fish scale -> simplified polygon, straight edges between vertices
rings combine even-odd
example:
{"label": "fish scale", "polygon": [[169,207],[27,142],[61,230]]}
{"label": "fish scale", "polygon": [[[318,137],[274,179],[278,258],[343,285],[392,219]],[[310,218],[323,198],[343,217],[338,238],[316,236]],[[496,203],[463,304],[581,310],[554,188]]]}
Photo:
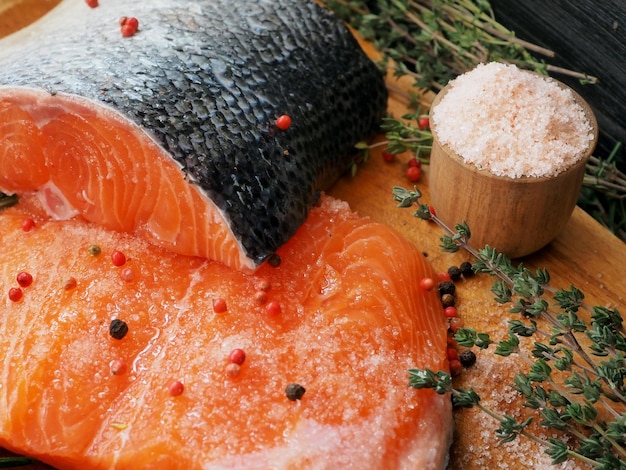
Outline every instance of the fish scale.
{"label": "fish scale", "polygon": [[[181,165],[186,178],[201,189],[220,210],[250,261],[258,266],[288,240],[303,223],[320,193],[342,174],[352,161],[354,145],[374,130],[385,110],[387,96],[381,72],[365,55],[345,25],[316,3],[302,0],[213,0],[209,1],[155,0],[133,3],[132,7],[110,0],[95,9],[72,9],[77,13],[63,22],[42,20],[38,35],[0,50],[0,90],[19,86],[41,88],[58,95],[75,95],[111,107],[138,125]],[[138,17],[140,25],[137,35],[122,39],[113,11]],[[275,118],[286,113],[292,118],[292,126],[284,132],[275,128]]]}

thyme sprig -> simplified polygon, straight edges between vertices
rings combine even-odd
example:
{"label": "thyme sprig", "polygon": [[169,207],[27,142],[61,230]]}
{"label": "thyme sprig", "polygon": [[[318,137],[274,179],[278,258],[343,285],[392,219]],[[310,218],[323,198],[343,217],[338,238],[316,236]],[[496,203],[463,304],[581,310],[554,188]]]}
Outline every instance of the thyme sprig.
{"label": "thyme sprig", "polygon": [[429,129],[421,129],[417,123],[418,119],[424,114],[418,109],[416,112],[406,113],[399,119],[388,117],[383,118],[381,125],[381,129],[385,134],[386,140],[369,145],[364,142],[359,142],[356,146],[357,148],[368,151],[378,147],[383,147],[389,152],[393,154],[399,154],[409,151],[417,157],[427,162],[432,148],[433,136]]}
{"label": "thyme sprig", "polygon": [[[464,250],[474,256],[473,271],[495,277],[492,290],[497,303],[510,305],[509,312],[519,317],[510,320],[506,337],[495,341],[489,334],[461,327],[454,337],[460,346],[486,350],[492,347],[495,354],[503,356],[517,355],[527,366],[527,370],[518,372],[509,386],[520,394],[524,406],[537,414],[522,421],[490,409],[481,403],[480,396],[472,389],[455,388],[449,374],[439,371],[413,369],[409,370],[409,384],[416,388],[430,388],[441,394],[450,393],[455,407],[477,407],[500,423],[496,433],[501,442],[509,442],[522,435],[542,445],[555,465],[572,457],[602,469],[626,469],[626,331],[620,311],[603,306],[588,306],[581,290],[572,285],[567,289],[556,289],[550,285],[550,275],[546,269],[531,270],[521,264],[516,266],[503,254],[488,246],[478,250],[469,244],[471,233],[467,224],[461,223],[450,229],[420,199],[422,195],[416,187],[412,190],[394,186],[393,195],[400,208],[417,207],[413,216],[434,222],[444,230],[440,245],[444,252]],[[553,438],[543,439],[530,432],[529,425],[536,419],[541,427],[556,429],[569,435],[568,441]],[[521,346],[523,340],[532,340],[528,350]]]}
{"label": "thyme sprig", "polygon": [[553,51],[522,40],[497,21],[489,1],[485,0],[380,0],[373,2],[365,0],[324,0],[327,6],[354,27],[384,55],[381,65],[388,67],[398,76],[412,76],[417,89],[441,89],[450,79],[473,68],[480,62],[499,61],[510,63],[542,73],[559,73],[575,77],[587,83],[597,83],[597,78],[583,73],[553,66],[537,58],[532,53],[550,58],[555,56]]}

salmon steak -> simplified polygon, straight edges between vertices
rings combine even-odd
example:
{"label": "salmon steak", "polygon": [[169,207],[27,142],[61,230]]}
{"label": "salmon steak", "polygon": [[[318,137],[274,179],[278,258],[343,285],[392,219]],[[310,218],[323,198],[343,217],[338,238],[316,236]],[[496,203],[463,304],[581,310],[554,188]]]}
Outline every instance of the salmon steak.
{"label": "salmon steak", "polygon": [[408,368],[447,370],[446,345],[447,327],[438,293],[419,288],[420,278],[436,276],[431,266],[415,246],[387,226],[353,214],[346,203],[323,195],[301,228],[278,252],[282,261],[276,268],[265,262],[253,275],[235,270],[215,261],[175,254],[131,234],[108,230],[77,218],[61,222],[48,218],[36,197],[24,198],[17,205],[0,213],[3,256],[0,262],[0,376],[0,447],[35,458],[61,469],[310,469],[444,469],[453,425],[450,397],[408,387]]}
{"label": "salmon steak", "polygon": [[[420,279],[437,277],[423,253],[391,228],[353,213],[347,204],[323,192],[353,162],[353,145],[373,132],[386,108],[384,79],[343,24],[316,3],[302,0],[153,0],[133,3],[104,0],[94,9],[82,1],[64,1],[37,23],[0,41],[0,189],[14,205],[0,211],[0,447],[59,469],[445,469],[452,432],[451,398],[408,386],[410,368],[448,369],[446,343],[448,327],[437,290],[420,289]],[[135,17],[140,25],[132,35],[121,34],[120,17]]]}
{"label": "salmon steak", "polygon": [[[0,42],[0,191],[10,194],[36,190],[50,215],[60,220],[78,216],[111,229],[134,233],[178,253],[215,259],[238,269],[254,270],[296,232],[320,193],[351,165],[354,144],[375,130],[386,108],[386,88],[381,71],[365,54],[349,30],[329,12],[311,0],[152,0],[143,2],[105,1],[91,9],[82,1],[65,0],[37,23]],[[137,19],[139,26],[134,35],[125,38],[119,24],[121,17]]]}

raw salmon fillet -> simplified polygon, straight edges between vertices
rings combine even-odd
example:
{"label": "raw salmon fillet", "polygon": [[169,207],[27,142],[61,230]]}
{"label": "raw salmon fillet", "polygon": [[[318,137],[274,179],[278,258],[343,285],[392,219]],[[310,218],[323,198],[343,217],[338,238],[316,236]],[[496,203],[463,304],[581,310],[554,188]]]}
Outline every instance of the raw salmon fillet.
{"label": "raw salmon fillet", "polygon": [[[220,468],[251,469],[444,469],[451,435],[451,405],[449,397],[408,387],[408,368],[415,367],[446,370],[446,324],[438,294],[418,288],[420,278],[435,275],[429,263],[415,247],[390,228],[353,214],[345,203],[323,195],[303,226],[278,252],[282,261],[277,268],[264,263],[254,274],[243,273],[217,262],[175,254],[132,235],[107,230],[82,220],[57,221],[48,219],[35,198],[25,198],[17,205],[0,213],[0,237],[3,249],[0,274],[0,447],[34,457],[62,469],[216,469]],[[26,271],[34,278],[19,301],[9,300],[8,290],[18,287],[17,274]],[[246,352],[237,377],[229,374],[229,354],[236,348]],[[128,332],[122,339],[114,339],[108,330],[114,319],[126,321]],[[299,384],[306,390],[299,400],[290,401],[285,392],[289,384]],[[126,264],[117,267],[110,256],[117,249],[126,255]],[[181,395],[172,395],[168,388],[174,379],[185,385]],[[214,299],[225,300],[226,311],[214,312]],[[35,221],[35,227],[27,232],[21,226],[28,218]],[[121,372],[114,360],[126,365]],[[95,256],[92,245],[102,249]]]}
{"label": "raw salmon fillet", "polygon": [[[37,23],[0,41],[0,191],[11,194],[36,191],[52,217],[63,220],[78,216],[108,228],[135,234],[178,253],[207,257],[239,269],[255,270],[297,231],[318,197],[352,163],[354,144],[375,130],[386,108],[386,90],[381,71],[367,57],[344,24],[311,0],[197,0],[101,1],[97,8],[90,8],[81,0],[65,0]],[[122,37],[118,20],[123,16],[135,16],[140,24],[133,37]],[[288,129],[277,128],[276,119],[285,114],[292,119]]]}

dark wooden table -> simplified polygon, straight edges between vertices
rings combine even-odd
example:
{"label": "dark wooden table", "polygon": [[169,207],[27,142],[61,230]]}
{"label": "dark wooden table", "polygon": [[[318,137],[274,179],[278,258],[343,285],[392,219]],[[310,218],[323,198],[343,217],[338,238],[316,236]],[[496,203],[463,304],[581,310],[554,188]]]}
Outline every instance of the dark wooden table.
{"label": "dark wooden table", "polygon": [[[590,103],[599,122],[601,133],[598,152],[607,156],[617,141],[626,144],[626,0],[491,0],[497,20],[513,31],[521,38],[554,51],[557,56],[550,63],[596,76],[600,79],[598,85],[581,85],[577,80],[561,76],[557,77],[574,88]],[[626,151],[619,158],[622,169],[626,170]]]}

